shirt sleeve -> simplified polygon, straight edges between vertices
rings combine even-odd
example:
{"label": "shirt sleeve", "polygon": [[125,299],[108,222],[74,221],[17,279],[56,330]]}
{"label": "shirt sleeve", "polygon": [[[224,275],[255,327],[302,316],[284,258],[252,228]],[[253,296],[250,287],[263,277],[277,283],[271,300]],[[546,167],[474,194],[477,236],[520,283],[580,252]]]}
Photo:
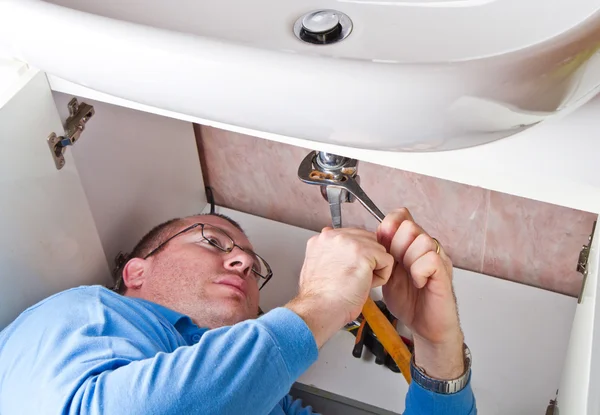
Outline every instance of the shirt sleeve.
{"label": "shirt sleeve", "polygon": [[411,382],[405,401],[405,411],[403,415],[419,415],[423,414],[438,415],[477,415],[475,398],[469,381],[465,388],[459,392],[452,394],[440,394],[426,390],[415,382]]}
{"label": "shirt sleeve", "polygon": [[[176,347],[173,352],[161,352],[171,340],[162,338],[136,319],[114,312],[109,308],[89,307],[55,311],[69,314],[62,324],[49,323],[47,313],[37,313],[19,330],[13,330],[3,350],[10,350],[10,370],[0,367],[3,400],[10,396],[15,406],[0,406],[0,412],[13,413],[53,413],[87,415],[114,414],[242,414],[252,407],[252,413],[268,414],[287,394],[295,380],[317,359],[318,351],[313,335],[302,319],[289,309],[281,308],[273,310],[260,318],[205,332],[197,345]],[[23,347],[26,338],[34,342],[33,347]],[[20,335],[22,343],[20,347],[15,341]]]}
{"label": "shirt sleeve", "polygon": [[281,401],[281,405],[286,415],[322,415],[312,411],[312,406],[303,407],[301,399],[294,399],[291,395],[288,395]]}

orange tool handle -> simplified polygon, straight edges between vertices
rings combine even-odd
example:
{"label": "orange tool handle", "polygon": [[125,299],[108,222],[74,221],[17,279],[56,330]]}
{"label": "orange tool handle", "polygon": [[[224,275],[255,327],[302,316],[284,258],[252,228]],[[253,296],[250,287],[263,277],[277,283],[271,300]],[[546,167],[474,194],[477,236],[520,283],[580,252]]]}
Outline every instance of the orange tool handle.
{"label": "orange tool handle", "polygon": [[363,307],[362,314],[379,341],[392,358],[409,384],[411,383],[410,366],[411,354],[407,347],[403,342],[399,334],[373,300],[369,297]]}

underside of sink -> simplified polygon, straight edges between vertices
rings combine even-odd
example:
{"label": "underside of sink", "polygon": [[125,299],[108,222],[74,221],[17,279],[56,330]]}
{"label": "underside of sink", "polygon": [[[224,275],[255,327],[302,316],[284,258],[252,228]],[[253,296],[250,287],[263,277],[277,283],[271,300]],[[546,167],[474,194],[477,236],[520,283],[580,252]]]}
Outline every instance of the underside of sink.
{"label": "underside of sink", "polygon": [[[223,0],[219,1],[150,1],[140,2],[53,0],[8,0],[0,3],[0,43],[10,48],[12,55],[58,77],[125,99],[213,121],[288,136],[355,147],[403,151],[449,150],[482,144],[518,133],[559,113],[567,113],[589,100],[600,88],[600,5],[593,0],[566,1],[468,0],[418,1],[334,0],[300,2]],[[314,9],[332,9],[345,13],[352,22],[352,30],[346,39],[327,45],[308,44],[296,38],[293,28],[298,19]]]}

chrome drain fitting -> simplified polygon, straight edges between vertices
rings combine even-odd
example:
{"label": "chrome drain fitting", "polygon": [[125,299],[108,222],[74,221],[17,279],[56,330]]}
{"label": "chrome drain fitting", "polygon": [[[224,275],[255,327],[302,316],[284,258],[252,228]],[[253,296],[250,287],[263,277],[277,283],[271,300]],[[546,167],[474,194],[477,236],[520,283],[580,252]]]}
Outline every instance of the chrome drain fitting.
{"label": "chrome drain fitting", "polygon": [[294,34],[301,40],[308,43],[323,45],[339,42],[344,39],[351,33],[353,24],[350,18],[345,14],[337,10],[325,9],[310,12],[299,18],[294,25]]}

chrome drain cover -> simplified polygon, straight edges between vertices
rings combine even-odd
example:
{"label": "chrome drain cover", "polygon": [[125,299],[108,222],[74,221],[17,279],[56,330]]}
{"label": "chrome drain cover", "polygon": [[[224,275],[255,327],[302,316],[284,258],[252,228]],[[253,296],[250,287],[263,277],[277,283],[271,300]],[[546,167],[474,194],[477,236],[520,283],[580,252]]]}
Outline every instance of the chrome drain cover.
{"label": "chrome drain cover", "polygon": [[324,45],[334,43],[344,39],[352,32],[352,21],[347,15],[339,11],[330,9],[322,9],[312,11],[299,18],[294,25],[294,34],[301,40],[308,43]]}

